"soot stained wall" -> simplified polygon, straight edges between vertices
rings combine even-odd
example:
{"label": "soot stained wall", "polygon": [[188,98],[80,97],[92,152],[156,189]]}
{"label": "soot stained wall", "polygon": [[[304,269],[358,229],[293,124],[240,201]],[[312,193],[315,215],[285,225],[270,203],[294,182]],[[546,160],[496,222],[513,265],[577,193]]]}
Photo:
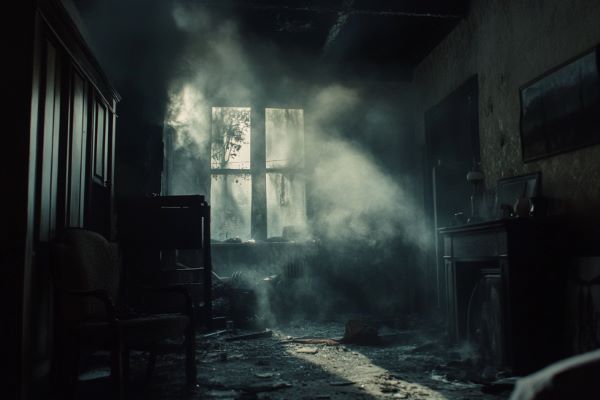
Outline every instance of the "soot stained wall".
{"label": "soot stained wall", "polygon": [[[493,190],[499,178],[540,170],[543,174],[544,195],[562,200],[567,211],[577,214],[600,213],[597,204],[600,199],[600,146],[589,147],[527,163],[522,162],[519,125],[520,114],[519,87],[556,66],[582,53],[600,43],[600,2],[582,0],[564,1],[558,0],[516,1],[489,0],[473,1],[467,16],[415,69],[414,80],[420,94],[418,116],[441,100],[474,74],[478,74],[479,90],[479,121],[482,167],[486,176],[486,186]],[[417,118],[417,134],[424,148],[424,127],[422,118]]]}

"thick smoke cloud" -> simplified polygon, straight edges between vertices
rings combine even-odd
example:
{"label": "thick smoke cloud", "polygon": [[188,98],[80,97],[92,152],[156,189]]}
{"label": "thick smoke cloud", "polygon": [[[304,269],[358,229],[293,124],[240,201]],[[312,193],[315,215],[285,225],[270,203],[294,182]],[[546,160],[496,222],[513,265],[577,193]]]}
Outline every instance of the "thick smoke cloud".
{"label": "thick smoke cloud", "polygon": [[[116,0],[76,1],[90,30],[94,51],[123,96],[119,109],[117,144],[117,191],[122,195],[149,175],[144,165],[150,128],[164,124],[163,140],[171,150],[167,157],[168,179],[161,188],[171,194],[210,194],[210,152],[211,106],[304,108],[305,122],[307,216],[312,235],[319,240],[318,253],[306,261],[318,273],[291,286],[289,297],[299,299],[319,299],[318,309],[334,309],[351,301],[357,304],[375,304],[390,310],[412,302],[419,265],[417,252],[429,246],[422,214],[418,178],[420,162],[414,151],[411,108],[413,98],[411,84],[401,83],[391,86],[358,76],[340,79],[331,66],[292,48],[283,49],[246,31],[237,19],[223,8],[202,8],[199,2],[180,0]],[[255,265],[251,280],[260,281],[267,273],[278,273],[295,260],[289,254],[285,261],[267,260],[262,270]],[[271,306],[267,292],[261,292],[259,303],[267,316]],[[217,273],[227,273],[216,261]]]}
{"label": "thick smoke cloud", "polygon": [[[366,121],[366,130],[360,130],[359,134],[362,141],[349,139],[347,135],[339,131],[340,119],[353,112],[360,112],[366,108],[360,91],[339,85],[333,85],[319,90],[309,107],[307,114],[311,116],[307,132],[312,138],[312,152],[315,160],[314,173],[311,178],[312,188],[311,198],[317,206],[315,213],[315,229],[330,240],[358,240],[371,243],[403,237],[406,241],[424,248],[427,244],[425,229],[421,225],[423,220],[421,207],[417,206],[417,196],[409,192],[411,185],[402,186],[399,176],[393,175],[382,167],[382,160],[377,158],[378,155],[365,150],[364,142],[373,141],[378,136],[389,132],[377,132],[381,125]],[[398,134],[410,135],[409,131]],[[371,111],[372,116],[378,111]],[[354,129],[346,126],[345,129]]]}
{"label": "thick smoke cloud", "polygon": [[[381,124],[369,122],[380,119],[377,110],[369,107],[359,84],[330,82],[325,84],[309,72],[301,79],[287,75],[288,64],[296,62],[295,55],[285,54],[266,43],[253,43],[239,30],[235,21],[215,17],[201,7],[181,3],[174,6],[172,16],[178,28],[187,34],[187,41],[178,72],[171,80],[167,125],[173,128],[175,157],[186,162],[178,163],[179,169],[171,171],[171,187],[176,191],[186,192],[198,182],[207,182],[210,135],[210,107],[215,106],[248,106],[254,104],[278,106],[274,101],[279,98],[291,99],[305,108],[307,157],[310,162],[308,181],[308,200],[312,212],[310,225],[314,235],[329,241],[358,240],[367,242],[393,240],[401,236],[408,242],[423,248],[427,244],[417,195],[401,185],[402,174],[397,171],[392,175],[382,167],[383,162],[365,148],[364,141],[376,140],[380,135],[411,135],[410,131],[403,132],[394,127],[381,131]],[[358,132],[347,132],[356,128],[345,126],[344,120],[349,114],[371,109]],[[190,172],[190,168],[196,170],[196,174]]]}

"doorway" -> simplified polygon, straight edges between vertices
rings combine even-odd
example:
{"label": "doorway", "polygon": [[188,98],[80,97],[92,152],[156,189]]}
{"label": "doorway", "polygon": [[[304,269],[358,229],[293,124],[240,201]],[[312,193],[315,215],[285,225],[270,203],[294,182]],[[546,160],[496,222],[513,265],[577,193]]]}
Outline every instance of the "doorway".
{"label": "doorway", "polygon": [[425,209],[431,225],[435,251],[429,264],[433,266],[432,277],[436,284],[437,306],[444,309],[446,294],[444,283],[446,278],[439,248],[441,244],[437,235],[438,228],[450,226],[458,223],[455,214],[463,212],[465,219],[469,212],[469,200],[472,189],[466,179],[466,173],[480,163],[478,104],[478,75],[474,75],[441,101],[426,111],[424,116],[426,145],[425,190]]}

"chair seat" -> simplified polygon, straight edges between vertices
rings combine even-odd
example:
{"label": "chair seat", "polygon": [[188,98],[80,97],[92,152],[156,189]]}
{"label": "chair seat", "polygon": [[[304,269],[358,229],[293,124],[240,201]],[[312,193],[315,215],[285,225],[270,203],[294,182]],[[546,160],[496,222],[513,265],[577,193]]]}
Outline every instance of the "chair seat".
{"label": "chair seat", "polygon": [[86,353],[105,350],[110,352],[111,375],[116,389],[115,398],[124,398],[124,385],[129,371],[129,350],[149,351],[147,376],[151,376],[158,353],[175,352],[184,352],[187,384],[195,384],[196,378],[193,303],[185,288],[158,288],[149,291],[142,305],[149,310],[153,308],[150,293],[160,293],[176,295],[184,303],[171,313],[176,304],[163,297],[158,305],[162,309],[169,309],[168,314],[133,314],[129,304],[119,302],[121,269],[121,260],[117,245],[108,241],[98,233],[79,228],[68,228],[52,244],[52,265],[56,291],[57,329],[57,369],[58,385],[62,387],[69,398],[74,397],[81,355]]}
{"label": "chair seat", "polygon": [[[144,350],[165,340],[175,338],[184,335],[186,328],[189,326],[190,320],[188,316],[180,314],[160,314],[156,315],[150,315],[128,319],[122,319],[117,322],[117,326],[121,331],[125,347],[134,350]],[[110,347],[110,342],[106,339],[111,337],[110,332],[113,328],[108,322],[88,322],[80,324],[78,329],[79,337],[83,345],[90,346],[95,346]]]}

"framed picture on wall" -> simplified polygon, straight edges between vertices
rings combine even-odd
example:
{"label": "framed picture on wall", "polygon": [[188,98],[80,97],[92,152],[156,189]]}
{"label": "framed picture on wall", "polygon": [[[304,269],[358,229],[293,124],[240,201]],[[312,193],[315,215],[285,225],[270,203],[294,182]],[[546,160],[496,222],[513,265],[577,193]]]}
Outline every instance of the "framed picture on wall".
{"label": "framed picture on wall", "polygon": [[526,162],[591,145],[600,143],[600,53],[597,47],[592,50],[551,70],[520,88],[521,117],[520,126],[523,162]]}

